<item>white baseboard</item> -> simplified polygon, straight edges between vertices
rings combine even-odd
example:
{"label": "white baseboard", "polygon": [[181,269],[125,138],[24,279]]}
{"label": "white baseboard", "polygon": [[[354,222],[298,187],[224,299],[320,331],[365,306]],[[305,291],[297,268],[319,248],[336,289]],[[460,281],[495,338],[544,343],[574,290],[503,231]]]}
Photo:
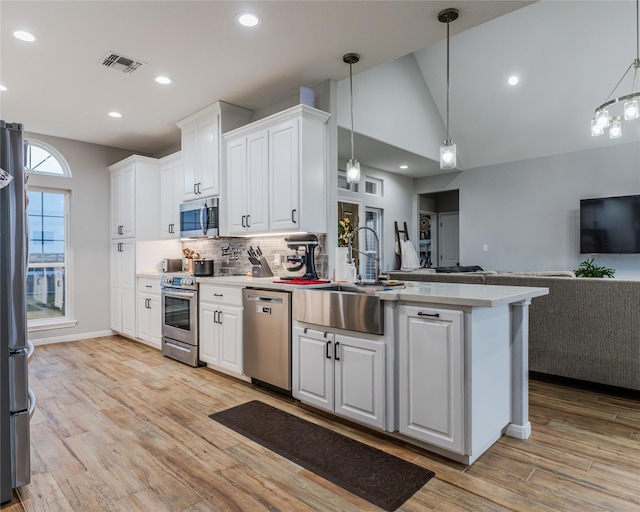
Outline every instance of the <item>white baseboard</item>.
{"label": "white baseboard", "polygon": [[509,424],[506,430],[506,435],[510,437],[515,437],[513,438],[524,440],[529,438],[531,434],[531,425],[529,421],[525,425],[521,425]]}
{"label": "white baseboard", "polygon": [[85,339],[90,338],[94,338],[114,335],[116,333],[111,330],[106,330],[104,331],[100,331],[74,334],[70,335],[51,337],[36,339],[30,339],[34,346],[51,344],[56,343],[76,341]]}

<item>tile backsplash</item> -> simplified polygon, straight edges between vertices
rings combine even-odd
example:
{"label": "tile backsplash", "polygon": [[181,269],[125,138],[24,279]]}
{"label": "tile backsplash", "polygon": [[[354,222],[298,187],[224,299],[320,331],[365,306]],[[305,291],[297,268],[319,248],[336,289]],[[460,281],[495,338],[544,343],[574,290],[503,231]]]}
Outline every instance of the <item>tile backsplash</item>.
{"label": "tile backsplash", "polygon": [[[214,276],[243,275],[252,272],[252,265],[248,258],[248,249],[252,246],[254,250],[259,247],[269,264],[274,276],[288,276],[293,277],[304,274],[304,268],[296,272],[287,271],[286,267],[290,266],[286,261],[286,256],[294,254],[293,250],[288,248],[284,237],[266,236],[262,237],[258,236],[250,238],[229,238],[188,240],[182,241],[182,248],[188,248],[199,253],[201,258],[214,260]],[[328,259],[325,248],[325,234],[317,234],[319,243],[315,251],[316,270],[320,278],[326,279],[328,275]]]}

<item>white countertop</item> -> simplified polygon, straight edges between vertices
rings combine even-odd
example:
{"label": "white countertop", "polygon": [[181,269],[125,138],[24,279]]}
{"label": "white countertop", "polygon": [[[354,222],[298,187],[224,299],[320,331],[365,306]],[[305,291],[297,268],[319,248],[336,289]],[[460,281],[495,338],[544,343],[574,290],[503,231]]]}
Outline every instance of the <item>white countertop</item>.
{"label": "white countertop", "polygon": [[[537,287],[505,286],[472,284],[408,282],[405,288],[394,288],[376,293],[382,300],[416,302],[482,307],[494,307],[530,299],[549,294],[548,288]],[[321,288],[327,284],[309,285],[295,285],[276,283],[272,282],[278,277],[257,278],[246,276],[228,276],[224,277],[198,277],[197,282],[204,284],[212,284],[242,287],[247,287],[291,291],[297,288]]]}
{"label": "white countertop", "polygon": [[[543,296],[549,293],[548,288],[534,287],[470,284],[409,281],[404,288],[394,288],[376,293],[381,300],[429,303],[479,307],[494,307]],[[309,285],[296,285],[280,283],[274,283],[279,277],[267,277],[259,278],[248,276],[226,276],[222,277],[197,277],[197,282],[203,284],[211,284],[244,288],[249,287],[276,290],[291,291],[297,288],[322,288],[327,284]],[[160,278],[161,274],[156,272],[141,272],[136,276],[148,278]]]}
{"label": "white countertop", "polygon": [[327,285],[326,283],[315,285],[295,285],[280,283],[273,283],[280,278],[276,276],[270,277],[262,277],[262,278],[247,276],[225,276],[223,277],[198,277],[197,282],[201,284],[210,284],[243,287],[250,287],[266,289],[291,291],[297,288],[320,288]]}
{"label": "white countertop", "polygon": [[424,302],[442,304],[483,307],[494,307],[546,295],[550,292],[547,288],[537,287],[505,286],[472,284],[412,282],[406,287],[379,292],[377,295],[383,300],[393,300],[415,302]]}

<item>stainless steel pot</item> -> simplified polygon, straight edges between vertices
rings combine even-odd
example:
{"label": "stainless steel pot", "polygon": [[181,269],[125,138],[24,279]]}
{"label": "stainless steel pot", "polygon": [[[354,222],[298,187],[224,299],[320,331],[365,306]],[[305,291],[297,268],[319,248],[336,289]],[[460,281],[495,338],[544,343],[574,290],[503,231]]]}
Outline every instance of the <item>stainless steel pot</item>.
{"label": "stainless steel pot", "polygon": [[200,259],[193,259],[193,275],[197,277],[213,276],[214,272],[214,260]]}

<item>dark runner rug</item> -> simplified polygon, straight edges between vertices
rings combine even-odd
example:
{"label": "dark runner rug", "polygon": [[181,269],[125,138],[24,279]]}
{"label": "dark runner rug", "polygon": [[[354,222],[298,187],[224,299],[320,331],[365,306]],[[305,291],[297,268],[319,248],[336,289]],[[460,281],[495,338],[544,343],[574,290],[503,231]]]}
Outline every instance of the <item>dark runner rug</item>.
{"label": "dark runner rug", "polygon": [[253,401],[210,415],[211,418],[280,455],[387,511],[394,511],[399,507],[435,475],[433,472],[367,445],[258,401]]}

